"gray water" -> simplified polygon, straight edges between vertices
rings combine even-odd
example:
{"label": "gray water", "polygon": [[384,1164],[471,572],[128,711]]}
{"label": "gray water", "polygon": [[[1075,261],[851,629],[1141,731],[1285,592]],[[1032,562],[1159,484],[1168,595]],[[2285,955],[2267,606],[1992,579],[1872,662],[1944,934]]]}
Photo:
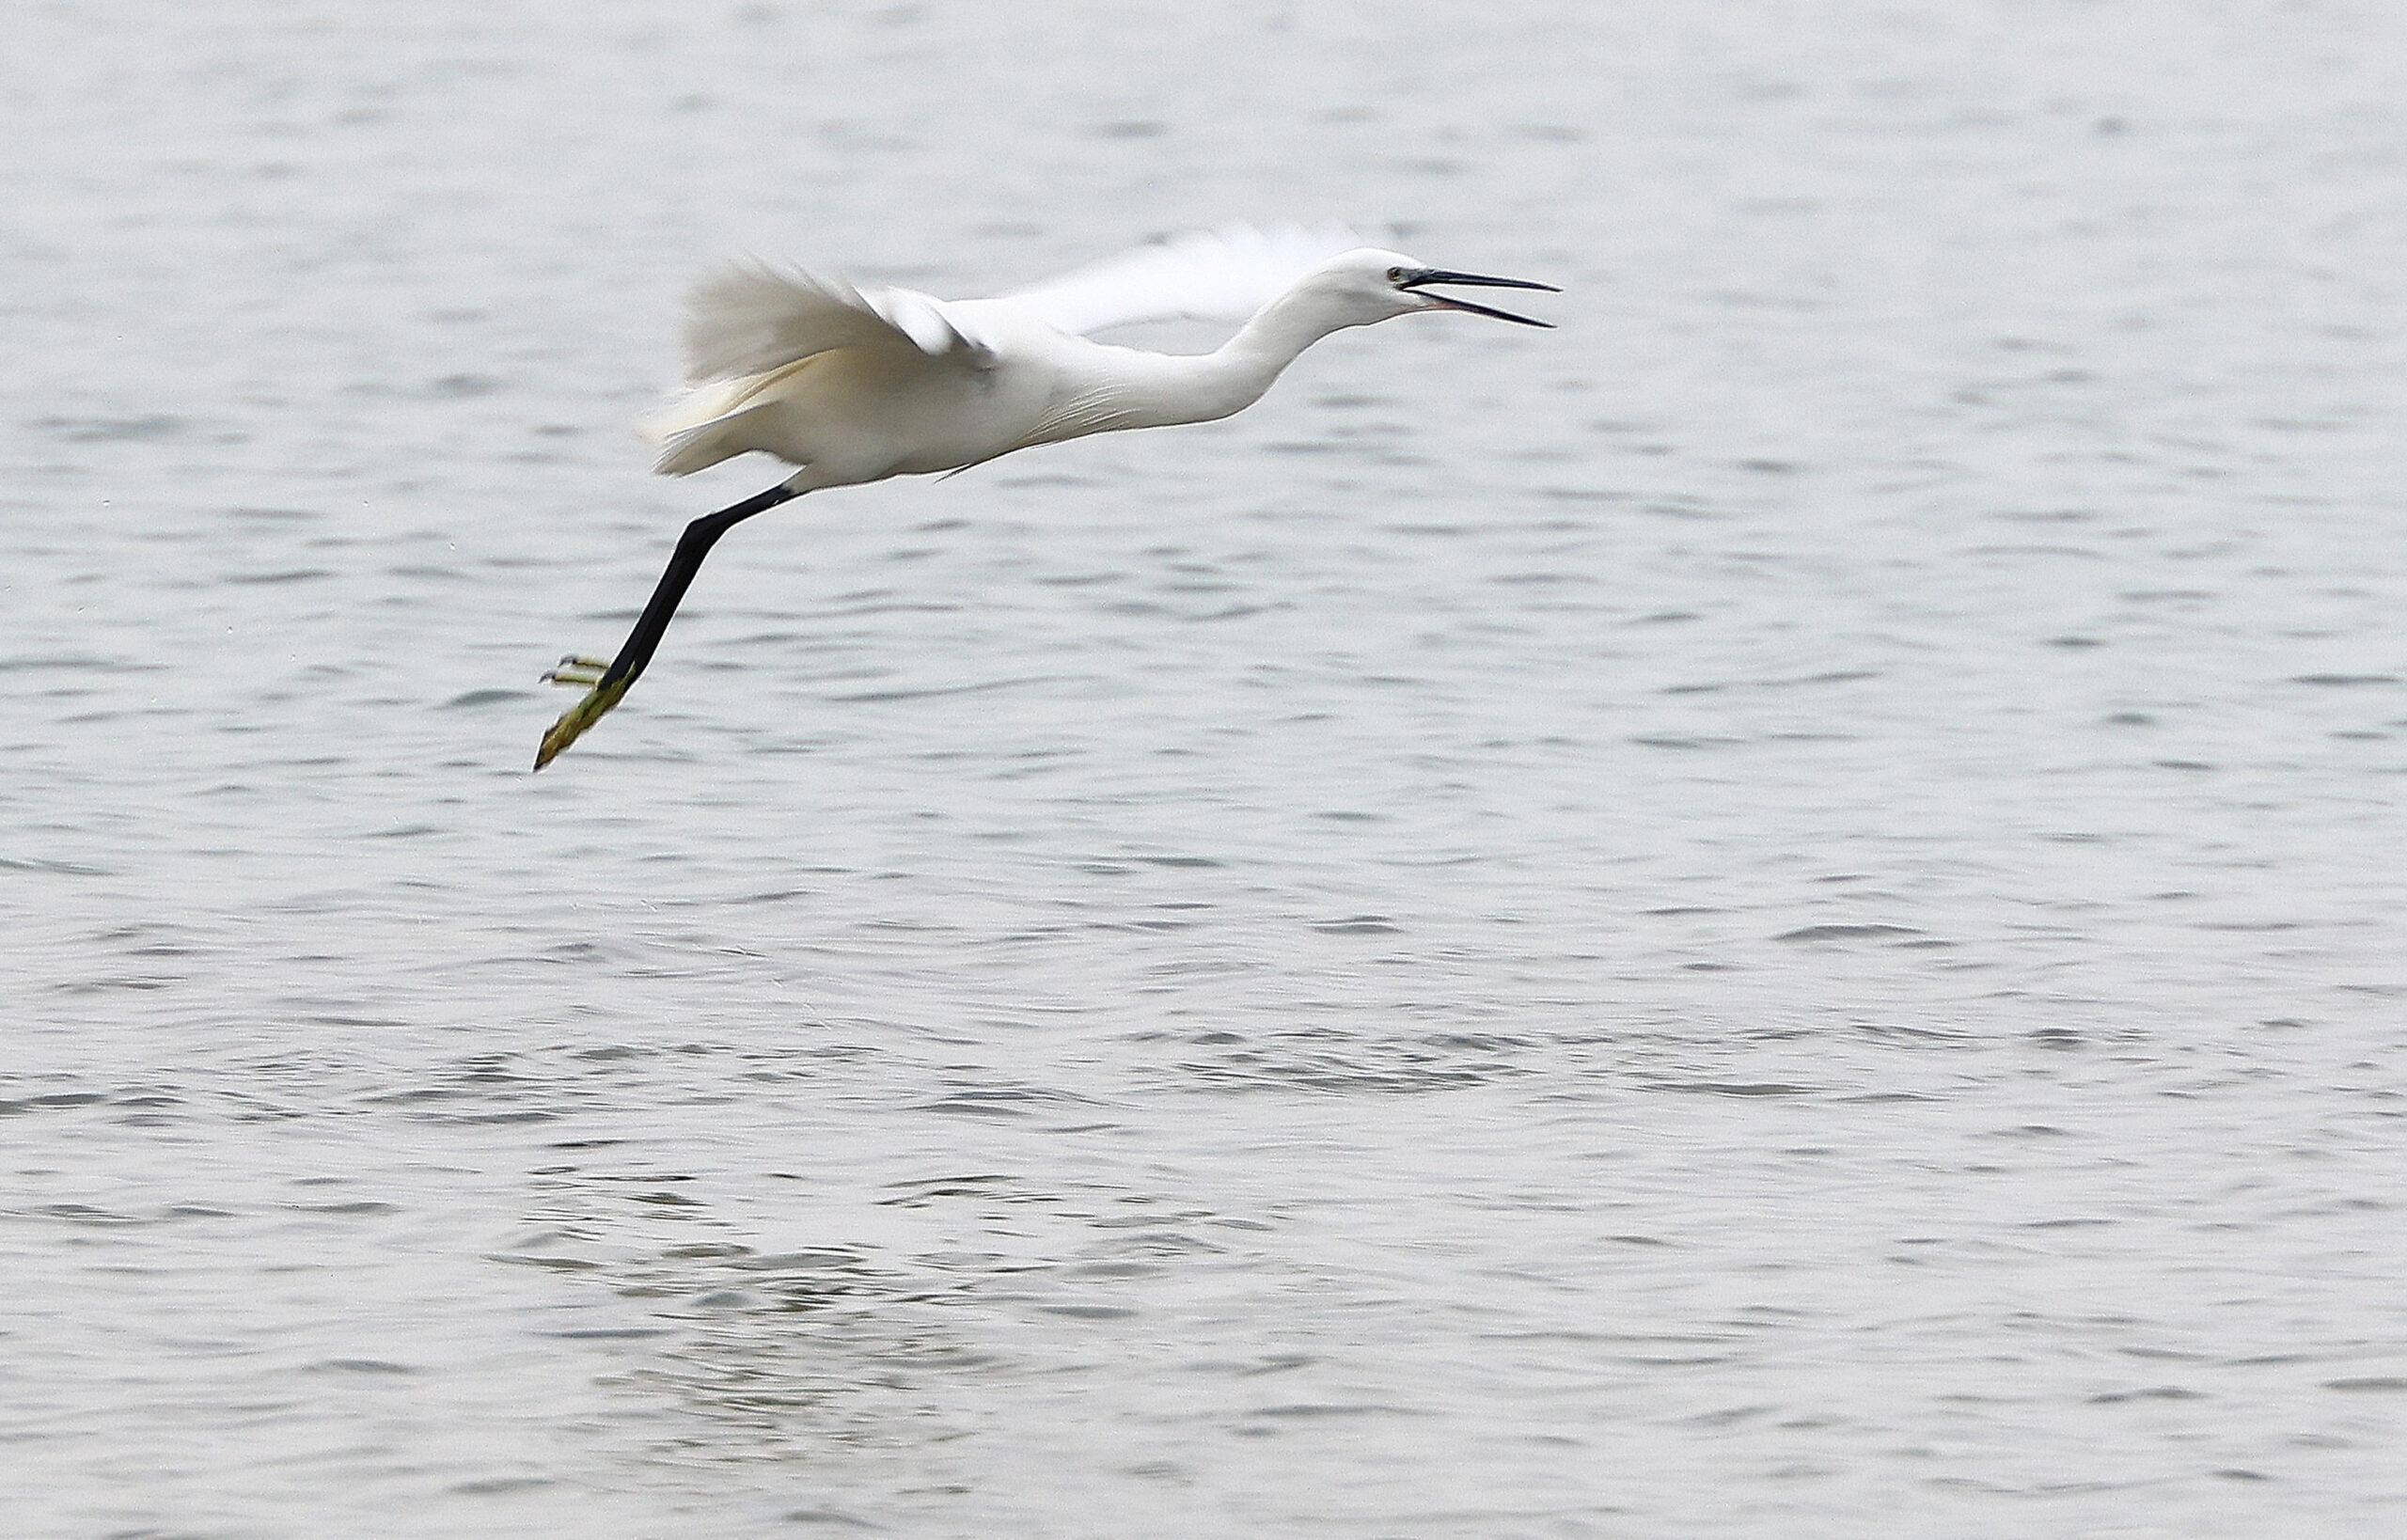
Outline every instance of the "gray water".
{"label": "gray water", "polygon": [[[10,11],[0,278],[11,390],[0,422],[0,1531],[13,1536],[1086,1536],[2368,1535],[2407,1515],[2407,1227],[2399,1217],[2407,966],[2401,500],[2407,20],[2379,4],[1274,5],[25,4]],[[747,249],[962,294],[1024,282],[1166,228],[1271,217],[1349,219],[1435,263],[1557,280],[1559,332],[1423,319],[1335,338],[1233,422],[1038,451],[957,479],[827,494],[731,536],[629,701],[541,778],[525,767],[564,697],[536,680],[559,652],[614,648],[684,520],[769,483],[765,463],[657,481],[628,428],[672,376],[680,291],[713,259]]]}

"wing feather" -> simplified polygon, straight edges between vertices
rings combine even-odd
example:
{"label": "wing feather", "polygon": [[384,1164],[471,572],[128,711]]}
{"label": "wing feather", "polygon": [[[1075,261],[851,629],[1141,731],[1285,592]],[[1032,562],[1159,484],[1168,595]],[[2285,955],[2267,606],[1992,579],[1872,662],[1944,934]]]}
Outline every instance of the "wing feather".
{"label": "wing feather", "polygon": [[951,305],[913,291],[889,288],[860,289],[842,279],[747,262],[730,265],[699,283],[689,297],[684,338],[688,379],[696,383],[764,374],[821,353],[845,348],[908,347],[932,358],[959,354],[962,361],[982,367],[992,361],[992,350],[985,338]]}
{"label": "wing feather", "polygon": [[1064,332],[1082,335],[1120,325],[1168,320],[1245,320],[1330,258],[1366,244],[1345,227],[1283,225],[1263,228],[1231,224],[1212,230],[1188,232],[1110,258],[1001,297]]}

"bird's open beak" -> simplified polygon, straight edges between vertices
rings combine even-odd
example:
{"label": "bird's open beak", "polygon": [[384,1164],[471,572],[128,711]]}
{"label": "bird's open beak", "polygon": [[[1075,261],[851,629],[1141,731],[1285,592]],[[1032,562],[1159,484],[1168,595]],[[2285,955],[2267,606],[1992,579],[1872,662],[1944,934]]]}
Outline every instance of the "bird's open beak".
{"label": "bird's open beak", "polygon": [[[1404,279],[1397,287],[1408,291],[1420,291],[1425,286],[1435,284],[1464,287],[1500,288],[1561,292],[1559,287],[1534,281],[1431,269]],[[1431,293],[1425,296],[1445,307],[1533,326],[1551,327],[1553,323],[1447,295]]]}

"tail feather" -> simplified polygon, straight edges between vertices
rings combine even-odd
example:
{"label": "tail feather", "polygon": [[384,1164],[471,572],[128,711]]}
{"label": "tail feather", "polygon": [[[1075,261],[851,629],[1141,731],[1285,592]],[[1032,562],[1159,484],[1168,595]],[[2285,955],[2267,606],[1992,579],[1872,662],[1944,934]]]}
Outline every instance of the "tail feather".
{"label": "tail feather", "polygon": [[742,428],[753,414],[770,403],[761,398],[765,378],[740,381],[718,382],[692,388],[644,426],[644,432],[658,448],[653,468],[657,474],[679,476],[690,474],[757,448]]}
{"label": "tail feather", "polygon": [[653,470],[658,475],[682,476],[694,473],[747,451],[751,446],[736,441],[730,431],[751,414],[748,408],[700,422],[656,433],[657,452]]}
{"label": "tail feather", "polygon": [[658,447],[654,471],[666,475],[685,475],[754,449],[763,449],[798,464],[789,446],[775,448],[760,442],[752,421],[756,414],[792,402],[796,379],[826,355],[823,353],[763,374],[706,383],[690,389],[644,427],[645,435]]}

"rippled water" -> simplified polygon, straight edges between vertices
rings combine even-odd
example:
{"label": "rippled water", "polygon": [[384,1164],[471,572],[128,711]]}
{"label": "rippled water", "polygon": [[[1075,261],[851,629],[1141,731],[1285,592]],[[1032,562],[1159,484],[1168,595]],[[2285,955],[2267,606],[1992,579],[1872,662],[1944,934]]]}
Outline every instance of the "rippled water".
{"label": "rippled water", "polygon": [[[0,427],[0,966],[12,1029],[0,1075],[0,1486],[23,1535],[704,1534],[1092,1535],[2371,1534],[2407,1503],[2400,1069],[2407,978],[2400,494],[2407,23],[2369,4],[1463,7],[135,6],[28,1],[11,25],[32,71],[6,102],[0,293],[16,387]],[[835,493],[731,537],[630,702],[541,778],[524,767],[562,699],[534,678],[560,652],[615,646],[683,520],[767,484],[765,465],[656,482],[626,429],[670,374],[678,291],[709,259],[748,248],[975,293],[1185,224],[1287,215],[1388,221],[1428,260],[1560,280],[1560,332],[1416,322],[1335,338],[1238,420],[1033,453],[954,480]]]}

